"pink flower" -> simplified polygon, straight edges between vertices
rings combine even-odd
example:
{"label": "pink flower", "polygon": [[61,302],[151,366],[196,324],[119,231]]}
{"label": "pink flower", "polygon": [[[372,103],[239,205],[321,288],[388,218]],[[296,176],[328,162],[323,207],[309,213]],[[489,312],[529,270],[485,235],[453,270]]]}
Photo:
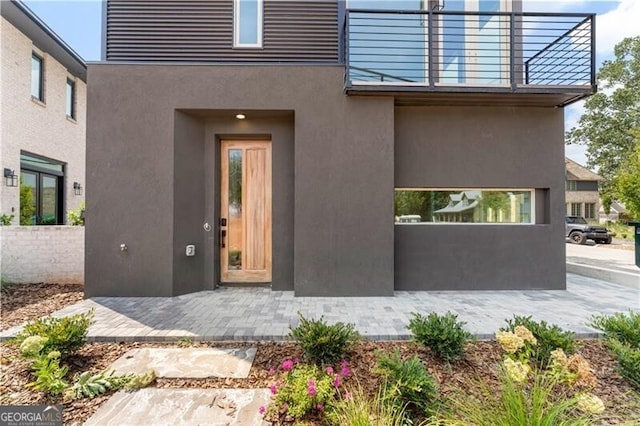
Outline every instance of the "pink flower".
{"label": "pink flower", "polygon": [[348,377],[350,375],[350,371],[349,367],[345,366],[343,366],[341,373],[344,377]]}
{"label": "pink flower", "polygon": [[266,411],[266,408],[264,406],[260,406],[258,410],[259,412],[259,414],[264,415]]}
{"label": "pink flower", "polygon": [[276,372],[274,368],[270,368],[268,372],[269,375],[271,376],[275,375]]}
{"label": "pink flower", "polygon": [[277,392],[277,386],[274,384],[272,384],[269,388],[271,392],[271,394],[274,394],[274,396]]}
{"label": "pink flower", "polygon": [[316,407],[318,411],[323,411],[324,409],[324,404],[320,403],[317,403]]}
{"label": "pink flower", "polygon": [[349,366],[347,365],[349,365],[347,360],[342,360],[341,363],[341,367],[344,368]]}
{"label": "pink flower", "polygon": [[326,369],[327,376],[328,375],[332,375],[334,372],[333,368],[330,366],[329,365]]}
{"label": "pink flower", "polygon": [[307,391],[309,396],[315,396],[317,392],[316,393],[315,383],[313,379],[310,379],[308,382]]}
{"label": "pink flower", "polygon": [[294,362],[290,360],[285,360],[282,364],[282,368],[284,371],[288,371],[292,370],[293,366],[294,366]]}
{"label": "pink flower", "polygon": [[332,383],[333,383],[334,387],[340,387],[341,383],[341,378],[340,376],[336,374]]}
{"label": "pink flower", "polygon": [[344,399],[348,401],[352,400],[352,396],[351,392],[346,392],[345,395]]}
{"label": "pink flower", "polygon": [[294,365],[299,363],[300,361],[300,359],[298,358],[294,358],[293,361]]}

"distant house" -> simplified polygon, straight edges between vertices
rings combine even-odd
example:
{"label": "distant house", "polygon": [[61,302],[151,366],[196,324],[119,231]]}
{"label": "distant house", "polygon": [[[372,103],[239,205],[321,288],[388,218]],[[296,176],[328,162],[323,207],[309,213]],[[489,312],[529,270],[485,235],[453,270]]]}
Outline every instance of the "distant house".
{"label": "distant house", "polygon": [[612,221],[627,220],[629,219],[624,205],[619,202],[613,201],[608,214],[607,214],[602,206],[600,206],[599,213],[599,222],[604,223],[608,221]]}
{"label": "distant house", "polygon": [[600,208],[599,193],[599,183],[602,179],[600,176],[569,158],[565,158],[566,172],[565,202],[566,204],[566,215],[581,216],[588,220],[598,220]]}
{"label": "distant house", "polygon": [[1,11],[1,111],[1,132],[0,155],[3,174],[0,189],[0,214],[13,215],[12,225],[65,225],[67,211],[78,209],[84,200],[86,119],[86,63],[42,21],[22,3],[17,1],[3,1]]}

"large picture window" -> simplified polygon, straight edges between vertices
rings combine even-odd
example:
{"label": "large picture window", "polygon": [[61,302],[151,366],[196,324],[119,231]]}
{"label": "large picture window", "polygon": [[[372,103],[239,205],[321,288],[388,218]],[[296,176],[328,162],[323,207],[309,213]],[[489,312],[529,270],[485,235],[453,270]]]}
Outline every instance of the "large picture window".
{"label": "large picture window", "polygon": [[494,224],[535,224],[533,190],[529,189],[424,189],[403,188],[395,191],[394,207],[396,224],[445,223]]}
{"label": "large picture window", "polygon": [[21,157],[20,196],[20,225],[56,225],[64,223],[63,204],[64,170],[64,163],[31,154],[22,152]]}
{"label": "large picture window", "polygon": [[262,47],[263,13],[263,0],[234,0],[234,47],[249,47],[258,48]]}

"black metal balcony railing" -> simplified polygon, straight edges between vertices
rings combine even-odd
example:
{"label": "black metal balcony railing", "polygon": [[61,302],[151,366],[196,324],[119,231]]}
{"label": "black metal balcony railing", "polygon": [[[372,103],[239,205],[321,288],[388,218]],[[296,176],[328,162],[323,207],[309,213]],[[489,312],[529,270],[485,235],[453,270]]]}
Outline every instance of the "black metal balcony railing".
{"label": "black metal balcony railing", "polygon": [[346,14],[345,34],[346,87],[348,91],[379,89],[435,91],[497,91],[539,93],[581,93],[585,96],[595,91],[595,43],[593,14],[556,14],[526,13],[348,10]]}

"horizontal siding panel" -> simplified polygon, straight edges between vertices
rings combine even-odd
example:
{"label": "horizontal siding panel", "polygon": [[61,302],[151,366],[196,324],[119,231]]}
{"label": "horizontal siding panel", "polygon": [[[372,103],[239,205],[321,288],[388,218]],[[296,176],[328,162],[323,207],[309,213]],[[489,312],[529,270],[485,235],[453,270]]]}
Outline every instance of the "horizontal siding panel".
{"label": "horizontal siding panel", "polygon": [[264,0],[263,48],[233,48],[233,4],[231,0],[161,0],[155,1],[107,0],[106,59],[114,61],[134,61],[227,62],[243,61],[252,62],[323,62],[334,63],[338,61],[338,0],[293,1],[283,0]]}

